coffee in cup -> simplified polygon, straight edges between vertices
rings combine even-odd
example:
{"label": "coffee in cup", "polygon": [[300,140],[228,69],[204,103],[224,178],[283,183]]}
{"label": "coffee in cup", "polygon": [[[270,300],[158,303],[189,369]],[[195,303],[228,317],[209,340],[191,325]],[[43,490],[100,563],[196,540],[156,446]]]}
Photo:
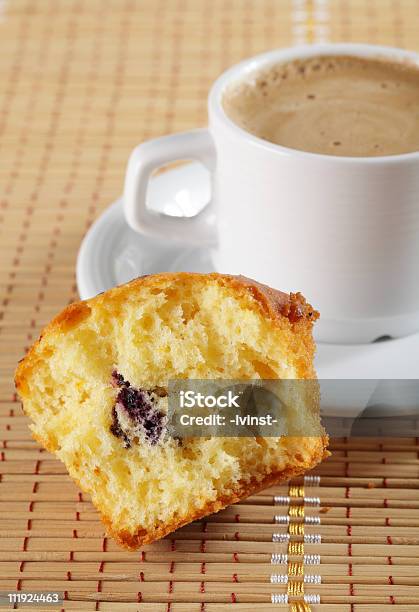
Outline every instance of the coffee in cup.
{"label": "coffee in cup", "polygon": [[411,64],[381,59],[350,56],[318,56],[277,64],[253,74],[250,79],[229,87],[223,96],[223,107],[228,116],[243,129],[260,138],[285,147],[314,153],[340,156],[363,157],[394,155],[419,151],[419,69]]}

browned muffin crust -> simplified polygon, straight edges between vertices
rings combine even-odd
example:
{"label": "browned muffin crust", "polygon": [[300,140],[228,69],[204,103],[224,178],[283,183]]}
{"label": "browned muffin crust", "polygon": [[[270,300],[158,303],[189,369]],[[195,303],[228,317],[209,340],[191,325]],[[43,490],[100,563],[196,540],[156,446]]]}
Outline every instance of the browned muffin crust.
{"label": "browned muffin crust", "polygon": [[262,307],[266,315],[275,318],[279,314],[288,318],[291,323],[296,323],[302,319],[305,319],[313,322],[319,318],[319,314],[305,299],[301,293],[294,293],[288,294],[243,276],[225,275],[226,283],[233,287],[236,282],[238,286],[242,286],[248,290],[259,303]]}

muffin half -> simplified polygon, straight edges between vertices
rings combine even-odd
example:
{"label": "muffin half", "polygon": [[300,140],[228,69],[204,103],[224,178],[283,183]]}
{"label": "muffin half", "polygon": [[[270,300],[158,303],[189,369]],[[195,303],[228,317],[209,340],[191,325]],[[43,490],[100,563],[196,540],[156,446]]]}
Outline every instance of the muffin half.
{"label": "muffin half", "polygon": [[286,480],[314,467],[326,453],[327,438],[320,424],[317,382],[307,386],[288,408],[287,418],[297,426],[297,435],[278,437],[200,437],[180,439],[170,436],[167,427],[167,392],[169,380],[180,379],[314,379],[312,325],[318,315],[300,294],[281,293],[246,278],[215,274],[174,273],[142,277],[89,300],[70,305],[50,323],[17,368],[16,386],[26,412],[32,421],[31,429],[35,438],[64,462],[70,474],[83,490],[90,494],[110,533],[125,547],[133,549],[159,538],[187,523],[220,509],[272,484]]}

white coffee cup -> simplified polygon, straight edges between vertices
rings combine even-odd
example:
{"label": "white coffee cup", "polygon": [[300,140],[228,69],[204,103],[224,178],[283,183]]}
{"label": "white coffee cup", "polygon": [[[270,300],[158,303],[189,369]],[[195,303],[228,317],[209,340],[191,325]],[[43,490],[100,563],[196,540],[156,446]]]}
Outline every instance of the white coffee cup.
{"label": "white coffee cup", "polygon": [[[327,44],[276,50],[246,60],[224,72],[212,86],[209,96],[209,128],[162,137],[139,145],[130,156],[125,183],[124,204],[127,223],[136,231],[189,244],[212,246],[215,268],[222,273],[242,274],[285,291],[301,291],[322,314],[316,329],[317,339],[325,342],[366,343],[383,336],[399,337],[419,330],[419,152],[381,157],[343,157],[309,153],[280,146],[258,138],[235,124],[224,112],[222,98],[227,86],[249,79],[261,69],[280,62],[320,55],[347,55],[388,58],[393,61],[419,63],[419,55],[398,49],[360,44]],[[208,167],[212,175],[212,202],[194,218],[180,218],[150,211],[146,205],[147,184],[153,169],[176,159],[197,159]]]}

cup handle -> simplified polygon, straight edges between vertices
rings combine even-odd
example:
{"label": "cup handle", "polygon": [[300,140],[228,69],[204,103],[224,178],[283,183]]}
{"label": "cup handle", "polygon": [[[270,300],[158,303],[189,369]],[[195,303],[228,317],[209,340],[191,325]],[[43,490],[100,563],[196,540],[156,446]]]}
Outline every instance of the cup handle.
{"label": "cup handle", "polygon": [[208,129],[198,129],[190,131],[166,136],[145,142],[134,149],[130,156],[127,168],[124,189],[124,212],[127,223],[134,230],[151,236],[164,237],[171,240],[189,244],[208,246],[216,242],[214,224],[215,217],[212,202],[208,203],[203,210],[193,217],[176,217],[150,210],[146,205],[146,197],[147,187],[152,171],[163,164],[180,159],[195,159],[201,162],[213,173],[216,158],[214,144]]}

